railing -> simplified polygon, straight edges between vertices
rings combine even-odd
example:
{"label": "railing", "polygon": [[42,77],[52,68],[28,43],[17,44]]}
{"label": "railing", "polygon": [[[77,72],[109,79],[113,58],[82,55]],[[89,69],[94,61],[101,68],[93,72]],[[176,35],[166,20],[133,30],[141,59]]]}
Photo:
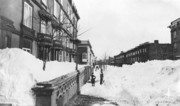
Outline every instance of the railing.
{"label": "railing", "polygon": [[54,79],[50,81],[37,83],[37,86],[32,89],[34,92],[36,96],[36,106],[65,106],[68,101],[78,93],[79,90],[80,92],[80,87],[84,85],[89,79],[91,74],[92,74],[92,68],[90,66],[86,66],[78,72],[73,72],[55,79]]}

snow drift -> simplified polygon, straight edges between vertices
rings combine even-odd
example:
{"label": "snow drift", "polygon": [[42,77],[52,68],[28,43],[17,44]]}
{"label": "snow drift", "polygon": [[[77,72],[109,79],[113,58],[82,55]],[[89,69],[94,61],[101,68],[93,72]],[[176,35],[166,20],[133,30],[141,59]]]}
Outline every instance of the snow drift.
{"label": "snow drift", "polygon": [[[95,87],[93,87],[89,84],[85,85],[82,89],[82,93],[90,95],[103,97],[110,100],[115,101],[120,104],[126,106],[156,106],[156,104],[168,103],[175,104],[170,106],[179,106],[180,104],[180,60],[176,61],[164,60],[166,61],[149,61],[145,63],[136,63],[132,65],[125,65],[122,67],[118,67],[108,66],[107,71],[105,71],[105,82],[102,86],[98,84],[97,83]],[[99,73],[95,75],[99,76]],[[163,105],[161,106],[165,106],[167,105]]]}
{"label": "snow drift", "polygon": [[46,69],[44,72],[43,67],[43,62],[27,52],[24,51],[20,49],[10,49],[6,49],[0,50],[0,103],[9,103],[13,105],[26,106],[33,106],[35,105],[35,101],[33,93],[31,89],[37,82],[48,81],[57,77],[64,75],[73,71],[75,71],[75,63],[63,62],[59,62],[55,61],[49,62],[46,63]]}

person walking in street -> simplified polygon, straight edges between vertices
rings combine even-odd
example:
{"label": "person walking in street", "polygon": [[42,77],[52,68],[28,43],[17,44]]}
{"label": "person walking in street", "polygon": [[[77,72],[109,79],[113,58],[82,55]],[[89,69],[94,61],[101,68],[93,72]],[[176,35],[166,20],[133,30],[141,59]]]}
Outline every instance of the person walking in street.
{"label": "person walking in street", "polygon": [[95,86],[95,82],[96,76],[95,77],[94,72],[93,74],[92,72],[91,79],[92,86]]}
{"label": "person walking in street", "polygon": [[101,67],[100,78],[100,85],[102,85],[104,80],[103,81],[104,74],[103,73],[103,69]]}

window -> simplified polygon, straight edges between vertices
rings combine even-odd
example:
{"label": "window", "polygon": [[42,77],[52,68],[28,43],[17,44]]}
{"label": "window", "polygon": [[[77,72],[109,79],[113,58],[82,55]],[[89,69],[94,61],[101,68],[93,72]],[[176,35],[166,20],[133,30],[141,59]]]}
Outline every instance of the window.
{"label": "window", "polygon": [[56,0],[54,0],[54,15],[57,19],[59,16],[59,5]]}
{"label": "window", "polygon": [[63,7],[63,0],[61,0],[61,4]]}
{"label": "window", "polygon": [[23,19],[24,17],[23,23],[24,25],[30,28],[32,28],[32,8],[28,3],[24,2],[24,15]]}
{"label": "window", "polygon": [[174,43],[174,49],[177,50],[177,43]]}
{"label": "window", "polygon": [[177,32],[175,30],[173,33],[173,38],[176,38],[177,36]]}
{"label": "window", "polygon": [[21,49],[27,52],[31,53],[31,49],[27,48],[23,48]]}
{"label": "window", "polygon": [[32,41],[28,39],[24,39],[23,41],[23,45],[22,49],[30,53],[31,53],[32,47]]}
{"label": "window", "polygon": [[45,21],[41,21],[41,33],[42,33],[46,34],[47,32],[46,25]]}
{"label": "window", "polygon": [[70,48],[73,49],[73,43],[71,41],[70,45]]}
{"label": "window", "polygon": [[46,7],[47,5],[47,0],[42,0],[42,2]]}
{"label": "window", "polygon": [[54,34],[53,32],[53,40],[58,40],[59,38],[59,32],[55,30],[53,30]]}
{"label": "window", "polygon": [[[4,47],[9,47],[9,49],[11,45],[11,41],[9,36],[7,34],[4,39]],[[7,32],[6,31],[6,33],[7,33]]]}
{"label": "window", "polygon": [[68,9],[67,7],[67,13],[71,19],[70,7],[71,6],[67,5]]}
{"label": "window", "polygon": [[146,48],[145,47],[145,52],[147,52]]}
{"label": "window", "polygon": [[64,14],[62,9],[60,12],[60,22],[64,23],[63,22],[63,16]]}
{"label": "window", "polygon": [[85,52],[83,53],[82,54],[82,62],[87,62],[87,53]]}

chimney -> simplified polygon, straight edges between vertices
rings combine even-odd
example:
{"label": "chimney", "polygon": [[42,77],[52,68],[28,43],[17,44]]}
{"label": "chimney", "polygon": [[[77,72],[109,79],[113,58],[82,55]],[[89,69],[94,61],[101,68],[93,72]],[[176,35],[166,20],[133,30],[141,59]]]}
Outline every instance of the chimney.
{"label": "chimney", "polygon": [[155,45],[156,44],[159,44],[159,41],[158,40],[154,40]]}

